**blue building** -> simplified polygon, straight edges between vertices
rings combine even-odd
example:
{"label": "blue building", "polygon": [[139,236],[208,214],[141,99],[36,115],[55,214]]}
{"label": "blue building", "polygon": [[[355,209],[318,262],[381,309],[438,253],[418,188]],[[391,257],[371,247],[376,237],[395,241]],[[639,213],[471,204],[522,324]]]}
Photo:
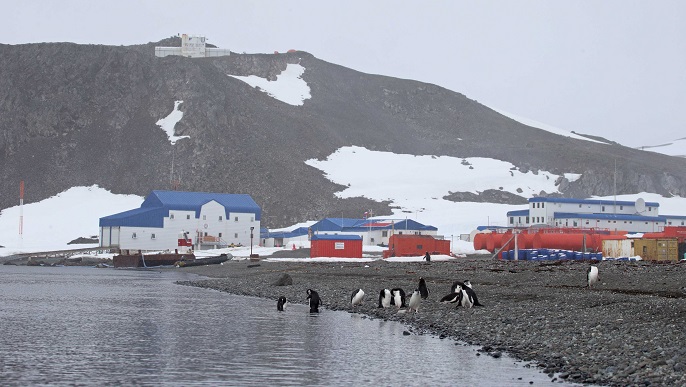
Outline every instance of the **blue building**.
{"label": "blue building", "polygon": [[170,191],[152,191],[138,208],[100,218],[99,224],[100,232],[100,245],[104,247],[114,247],[123,250],[183,250],[213,247],[222,247],[232,244],[248,245],[258,242],[260,226],[261,209],[249,195],[217,193]]}
{"label": "blue building", "polygon": [[686,222],[686,216],[670,215],[659,215],[659,202],[646,202],[641,199],[634,201],[621,201],[601,199],[581,199],[567,198],[535,197],[529,199],[529,208],[507,212],[508,227],[562,227],[608,229],[614,231],[643,232],[659,232],[666,226],[683,226]]}

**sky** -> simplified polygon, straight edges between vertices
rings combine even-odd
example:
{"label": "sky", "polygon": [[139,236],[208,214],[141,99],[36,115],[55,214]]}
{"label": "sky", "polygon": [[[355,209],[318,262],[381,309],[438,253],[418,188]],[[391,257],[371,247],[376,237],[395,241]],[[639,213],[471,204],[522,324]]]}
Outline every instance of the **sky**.
{"label": "sky", "polygon": [[253,1],[207,0],[200,2],[149,0],[94,1],[89,0],[29,0],[4,2],[0,25],[0,44],[71,42],[85,44],[127,45],[151,42],[181,33],[206,36],[209,43],[241,53],[269,53],[294,49],[307,51],[321,59],[360,71],[433,83],[461,93],[490,107],[569,131],[599,136],[633,147],[668,144],[686,135],[686,51],[684,47],[686,2],[679,0],[632,1],[618,0],[529,0],[507,1],[481,0],[407,1],[403,0],[299,1]]}
{"label": "sky", "polygon": [[[480,225],[507,226],[507,211],[526,209],[529,205],[519,205],[467,202],[452,202],[443,198],[453,192],[471,192],[476,194],[489,189],[500,190],[529,198],[543,191],[550,193],[557,192],[555,182],[559,176],[547,171],[521,173],[509,162],[483,157],[463,158],[427,155],[419,156],[369,150],[358,146],[347,146],[339,149],[323,160],[313,159],[304,162],[308,165],[318,169],[329,179],[345,187],[337,196],[347,198],[362,196],[375,201],[388,201],[394,214],[383,219],[412,219],[423,224],[437,227],[439,235],[451,240],[453,254],[476,254],[470,241],[460,241],[461,235],[469,234]],[[93,237],[99,234],[99,218],[139,207],[145,198],[134,195],[116,195],[96,185],[88,187],[74,187],[44,201],[6,208],[0,212],[0,257],[20,252],[46,251],[95,246],[69,245],[69,242],[80,237]],[[273,83],[257,77],[236,77],[254,86],[257,93],[263,92],[275,99],[298,107],[311,97],[307,83],[301,77],[307,69],[299,65],[290,64]],[[639,198],[660,204],[660,215],[686,215],[686,198],[677,197],[665,198],[653,193],[637,193],[629,195],[617,195],[617,200],[635,201]],[[166,133],[172,145],[186,138],[175,135],[175,126],[184,118],[178,108],[182,101],[175,101],[173,110],[156,121],[159,128]],[[383,175],[362,173],[367,165],[392,165],[396,166]],[[227,252],[237,256],[249,256],[249,247],[237,249],[195,253],[199,256]],[[409,169],[422,170],[423,174],[410,181],[404,178],[404,171]],[[574,135],[556,127],[544,126],[543,130],[549,130],[561,135]],[[309,219],[304,222],[277,231],[288,230],[313,223],[321,219]],[[255,253],[268,256],[274,253],[275,248],[259,248]],[[571,181],[581,178],[579,174],[565,173],[564,177]],[[359,218],[363,217],[367,209],[360,208]],[[301,247],[309,247],[307,242],[299,242]],[[613,197],[594,197],[601,199],[613,199]],[[377,246],[366,246],[367,251]]]}

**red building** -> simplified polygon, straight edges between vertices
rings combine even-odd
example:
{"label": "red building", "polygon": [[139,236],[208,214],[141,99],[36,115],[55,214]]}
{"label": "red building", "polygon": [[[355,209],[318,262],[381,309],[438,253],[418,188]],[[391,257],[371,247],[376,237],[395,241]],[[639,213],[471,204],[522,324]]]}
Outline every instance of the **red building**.
{"label": "red building", "polygon": [[362,237],[357,235],[326,235],[316,234],[311,237],[311,245],[310,258],[321,257],[355,258],[362,258]]}
{"label": "red building", "polygon": [[427,251],[432,255],[450,255],[450,240],[435,239],[432,235],[416,235],[394,234],[389,239],[389,250],[385,250],[383,256],[385,258],[396,256],[423,256]]}

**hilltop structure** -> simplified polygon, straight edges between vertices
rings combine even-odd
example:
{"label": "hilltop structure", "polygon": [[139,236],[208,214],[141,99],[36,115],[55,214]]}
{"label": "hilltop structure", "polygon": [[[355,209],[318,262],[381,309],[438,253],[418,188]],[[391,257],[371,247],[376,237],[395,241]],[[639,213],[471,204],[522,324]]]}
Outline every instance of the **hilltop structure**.
{"label": "hilltop structure", "polygon": [[206,47],[206,37],[185,34],[181,34],[181,47],[169,47],[159,46],[155,47],[155,57],[164,57],[172,55],[193,58],[229,56],[231,50],[219,48]]}

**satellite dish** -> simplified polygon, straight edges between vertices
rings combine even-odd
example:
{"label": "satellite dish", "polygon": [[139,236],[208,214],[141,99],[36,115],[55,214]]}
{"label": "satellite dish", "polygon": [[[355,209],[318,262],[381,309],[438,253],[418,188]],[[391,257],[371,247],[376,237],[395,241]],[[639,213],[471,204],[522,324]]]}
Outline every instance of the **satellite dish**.
{"label": "satellite dish", "polygon": [[638,198],[635,203],[635,209],[637,213],[641,213],[645,212],[646,208],[645,202],[644,199],[640,198]]}

